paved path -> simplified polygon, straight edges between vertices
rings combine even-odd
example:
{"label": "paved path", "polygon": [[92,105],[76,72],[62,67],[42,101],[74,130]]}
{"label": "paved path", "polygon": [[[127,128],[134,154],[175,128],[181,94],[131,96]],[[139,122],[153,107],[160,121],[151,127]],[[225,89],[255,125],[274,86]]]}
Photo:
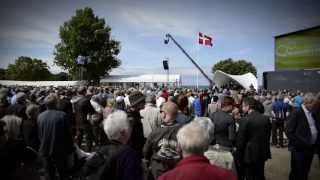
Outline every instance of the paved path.
{"label": "paved path", "polygon": [[[287,148],[277,149],[279,148],[272,148],[272,159],[268,161],[267,160],[265,171],[267,180],[288,180],[288,178],[290,170],[290,153]],[[309,176],[309,180],[320,180],[320,164],[318,156],[314,156],[313,162]]]}

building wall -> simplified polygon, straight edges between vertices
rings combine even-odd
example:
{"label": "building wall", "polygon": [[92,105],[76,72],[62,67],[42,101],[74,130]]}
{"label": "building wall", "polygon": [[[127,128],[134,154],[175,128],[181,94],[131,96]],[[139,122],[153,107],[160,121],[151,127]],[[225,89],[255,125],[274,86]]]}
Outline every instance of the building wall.
{"label": "building wall", "polygon": [[320,90],[320,69],[318,70],[312,70],[290,71],[282,71],[264,72],[263,75],[263,81],[264,87],[265,89],[274,90],[288,89],[305,91],[319,92]]}

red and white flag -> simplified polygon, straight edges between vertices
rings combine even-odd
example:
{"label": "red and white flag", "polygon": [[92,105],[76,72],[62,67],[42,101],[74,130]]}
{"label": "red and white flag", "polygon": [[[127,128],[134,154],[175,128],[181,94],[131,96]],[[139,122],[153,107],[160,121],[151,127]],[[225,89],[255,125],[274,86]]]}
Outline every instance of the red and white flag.
{"label": "red and white flag", "polygon": [[212,37],[210,37],[206,35],[202,34],[204,33],[199,32],[199,44],[212,47],[213,46],[212,41]]}

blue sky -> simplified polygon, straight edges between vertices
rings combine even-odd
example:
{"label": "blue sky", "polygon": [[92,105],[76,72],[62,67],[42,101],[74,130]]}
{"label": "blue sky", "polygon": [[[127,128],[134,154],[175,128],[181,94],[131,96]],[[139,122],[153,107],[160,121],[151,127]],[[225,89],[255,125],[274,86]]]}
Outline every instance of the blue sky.
{"label": "blue sky", "polygon": [[[111,73],[115,74],[165,73],[162,68],[162,60],[168,56],[171,73],[178,73],[182,75],[183,85],[195,84],[197,71],[195,68],[173,43],[164,45],[163,41],[165,33],[171,33],[175,38],[211,77],[211,66],[222,59],[231,58],[236,60],[243,59],[250,61],[257,67],[259,80],[263,71],[274,70],[274,36],[302,29],[320,25],[320,0],[314,0],[202,0],[192,1],[164,0],[158,1],[148,0],[144,1],[132,0],[103,1],[93,0],[60,0],[56,1],[34,0],[10,0],[3,0],[0,9],[0,68],[5,68],[9,63],[13,63],[18,56],[28,56],[45,60],[49,64],[51,72],[58,72],[62,70],[53,64],[53,58],[54,45],[59,42],[58,27],[75,14],[75,10],[86,6],[91,7],[98,16],[104,18],[112,30],[112,37],[121,42],[121,51],[119,57],[122,61],[122,65]],[[197,44],[198,32],[202,32],[213,37],[214,43],[212,48],[202,47]],[[207,84],[206,80],[199,75],[199,82],[201,86]]]}

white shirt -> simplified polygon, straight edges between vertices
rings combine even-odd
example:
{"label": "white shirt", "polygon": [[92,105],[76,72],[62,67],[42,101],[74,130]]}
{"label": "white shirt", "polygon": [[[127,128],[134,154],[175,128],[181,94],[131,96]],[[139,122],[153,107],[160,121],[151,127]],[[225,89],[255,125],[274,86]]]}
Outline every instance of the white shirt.
{"label": "white shirt", "polygon": [[309,111],[304,105],[305,104],[302,104],[302,108],[306,116],[311,132],[311,144],[315,144],[317,139],[318,130],[316,128],[315,121],[313,117],[312,116],[312,112]]}
{"label": "white shirt", "polygon": [[124,100],[126,107],[129,107],[130,105],[129,99],[129,95],[126,94],[124,98]]}
{"label": "white shirt", "polygon": [[160,110],[160,106],[164,103],[166,102],[165,98],[161,97],[158,97],[156,101],[156,105],[158,109],[159,108]]}
{"label": "white shirt", "polygon": [[191,97],[188,97],[188,107],[190,110],[195,99],[193,96],[189,96]]}
{"label": "white shirt", "polygon": [[145,106],[145,108],[140,111],[140,114],[142,117],[141,121],[143,126],[143,130],[145,138],[148,138],[152,131],[159,127],[160,127],[161,123],[160,111],[159,110],[157,107],[149,103],[148,102]]}

